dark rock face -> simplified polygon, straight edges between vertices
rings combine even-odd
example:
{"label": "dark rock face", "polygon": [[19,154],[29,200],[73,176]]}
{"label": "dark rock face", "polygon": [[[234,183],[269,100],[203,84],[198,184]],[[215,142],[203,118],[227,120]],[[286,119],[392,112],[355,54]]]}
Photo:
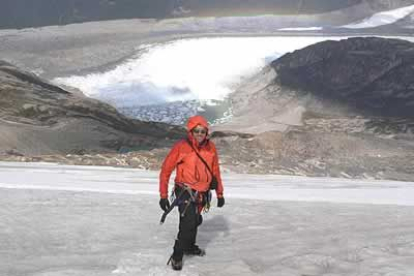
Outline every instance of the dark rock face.
{"label": "dark rock face", "polygon": [[5,152],[15,149],[25,154],[66,153],[76,151],[94,150],[99,151],[116,151],[123,147],[133,147],[137,149],[147,149],[170,144],[169,139],[176,139],[182,137],[185,133],[181,128],[169,126],[165,124],[144,122],[130,119],[117,112],[112,106],[84,96],[68,92],[45,81],[30,73],[22,71],[7,62],[0,61],[0,127],[2,134],[0,141],[0,150]]}
{"label": "dark rock face", "polygon": [[280,85],[302,91],[310,92],[319,98],[328,99],[339,102],[352,108],[358,113],[379,116],[414,118],[414,82],[412,78],[414,71],[414,44],[403,40],[370,37],[368,38],[352,38],[341,41],[328,41],[313,45],[286,55],[276,60],[271,64],[277,73],[277,81]]}

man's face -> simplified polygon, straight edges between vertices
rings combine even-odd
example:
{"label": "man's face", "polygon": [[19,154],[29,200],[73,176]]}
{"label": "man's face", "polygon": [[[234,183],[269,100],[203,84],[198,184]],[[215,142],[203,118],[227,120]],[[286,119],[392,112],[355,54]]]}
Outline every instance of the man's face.
{"label": "man's face", "polygon": [[193,129],[192,132],[193,135],[197,142],[199,143],[203,142],[206,137],[207,133],[207,129],[199,125]]}

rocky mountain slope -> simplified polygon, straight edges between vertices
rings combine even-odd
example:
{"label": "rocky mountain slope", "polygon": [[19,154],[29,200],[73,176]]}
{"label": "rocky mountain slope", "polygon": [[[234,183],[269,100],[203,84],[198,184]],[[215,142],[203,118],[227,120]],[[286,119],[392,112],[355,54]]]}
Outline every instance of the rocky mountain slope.
{"label": "rocky mountain slope", "polygon": [[313,45],[286,55],[276,60],[267,68],[247,82],[244,86],[231,96],[234,113],[233,122],[216,127],[216,130],[231,130],[249,133],[253,136],[248,139],[228,138],[223,147],[229,156],[237,156],[236,161],[242,163],[247,171],[252,171],[256,168],[264,172],[279,171],[286,173],[327,176],[390,178],[408,180],[414,180],[414,120],[412,108],[414,101],[412,74],[414,51],[414,44],[400,40],[376,38],[352,38],[338,42],[328,41]]}
{"label": "rocky mountain slope", "polygon": [[163,124],[143,122],[126,118],[109,105],[86,97],[79,93],[71,93],[61,88],[52,85],[32,74],[21,70],[6,62],[0,61],[0,129],[2,134],[0,138],[0,150],[4,153],[11,153],[28,155],[39,154],[60,154],[74,152],[91,152],[95,151],[104,152],[116,152],[121,148],[126,146],[141,149],[147,149],[170,144],[165,135],[168,131],[171,139],[182,137],[183,133],[182,129]]}
{"label": "rocky mountain slope", "polygon": [[393,30],[400,29],[407,29],[411,30],[414,29],[414,13],[412,13],[407,16],[393,24],[393,25],[389,27],[395,29]]}
{"label": "rocky mountain slope", "polygon": [[[297,126],[302,125],[303,113],[335,117],[346,116],[359,116],[384,120],[414,120],[412,107],[414,100],[413,83],[411,77],[414,59],[414,44],[403,40],[372,37],[363,38],[357,37],[338,41],[325,41],[285,55],[274,61],[267,67],[247,81],[231,96],[234,118],[232,124],[237,125],[246,132],[256,133],[265,131],[266,127],[258,128],[260,120],[277,128],[278,123],[283,131],[288,126]],[[256,127],[250,130],[248,126],[252,125],[246,118],[255,118]],[[245,129],[241,122],[248,122]]]}
{"label": "rocky mountain slope", "polygon": [[414,103],[414,84],[411,77],[414,72],[414,44],[407,41],[371,37],[373,38],[352,38],[338,42],[334,41],[324,42],[284,56],[270,64],[277,73],[277,81],[282,86],[286,86],[299,91],[311,92],[313,96],[323,100],[338,102],[356,113],[367,115],[410,118],[414,120],[414,111],[411,107]]}

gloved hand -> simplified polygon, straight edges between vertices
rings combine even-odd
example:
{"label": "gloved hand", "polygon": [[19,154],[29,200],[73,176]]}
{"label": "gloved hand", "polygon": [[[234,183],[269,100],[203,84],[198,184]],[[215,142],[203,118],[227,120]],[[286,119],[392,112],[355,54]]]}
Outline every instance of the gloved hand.
{"label": "gloved hand", "polygon": [[218,200],[217,204],[217,208],[218,207],[220,208],[224,206],[225,202],[225,201],[224,197],[219,198],[216,200]]}
{"label": "gloved hand", "polygon": [[170,204],[168,199],[166,198],[161,198],[159,202],[160,207],[164,212],[168,210],[170,208]]}

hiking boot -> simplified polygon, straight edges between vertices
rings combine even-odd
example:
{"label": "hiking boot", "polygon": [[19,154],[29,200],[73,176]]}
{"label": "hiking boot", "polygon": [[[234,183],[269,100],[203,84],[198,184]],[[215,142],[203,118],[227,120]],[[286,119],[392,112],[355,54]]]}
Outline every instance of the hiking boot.
{"label": "hiking boot", "polygon": [[183,252],[181,244],[179,240],[176,240],[174,245],[173,252],[173,253],[167,263],[167,266],[170,262],[173,269],[174,270],[182,270],[183,264]]}
{"label": "hiking boot", "polygon": [[172,269],[175,270],[182,270],[183,265],[182,256],[177,256],[173,254],[172,254],[167,264],[171,263]]}
{"label": "hiking boot", "polygon": [[184,250],[184,254],[187,255],[200,256],[204,256],[206,253],[206,251],[200,248],[196,245],[194,245],[188,249]]}
{"label": "hiking boot", "polygon": [[180,260],[179,258],[175,259],[173,256],[171,259],[171,265],[174,271],[175,270],[182,270],[183,264],[182,257]]}

